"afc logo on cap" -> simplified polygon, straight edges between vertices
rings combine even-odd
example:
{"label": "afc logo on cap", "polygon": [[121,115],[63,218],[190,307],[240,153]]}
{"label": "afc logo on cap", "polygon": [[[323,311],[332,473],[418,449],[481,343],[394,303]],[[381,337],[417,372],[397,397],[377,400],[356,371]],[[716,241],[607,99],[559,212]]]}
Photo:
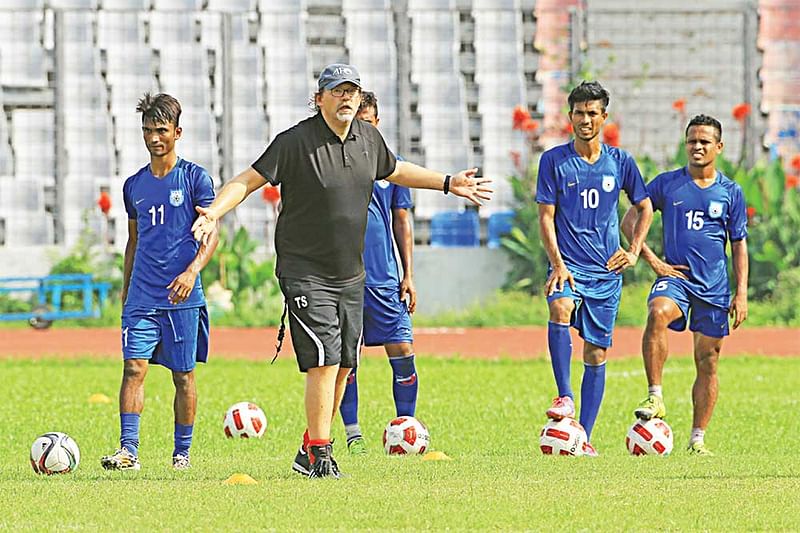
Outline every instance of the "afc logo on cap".
{"label": "afc logo on cap", "polygon": [[344,67],[337,67],[333,72],[333,76],[341,77],[342,76],[348,76],[353,74],[352,70],[350,68]]}

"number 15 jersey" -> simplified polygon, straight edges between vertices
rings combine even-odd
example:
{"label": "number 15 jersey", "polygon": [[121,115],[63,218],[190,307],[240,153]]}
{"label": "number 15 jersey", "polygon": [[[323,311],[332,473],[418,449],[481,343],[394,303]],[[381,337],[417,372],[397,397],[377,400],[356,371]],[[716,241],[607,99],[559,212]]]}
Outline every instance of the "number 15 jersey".
{"label": "number 15 jersey", "polygon": [[205,169],[186,160],[178,159],[176,165],[166,176],[156,177],[151,173],[149,164],[127,179],[123,186],[123,196],[128,218],[137,222],[137,245],[128,293],[125,306],[168,309],[196,307],[206,304],[199,275],[187,300],[175,306],[168,301],[169,290],[167,286],[178,275],[183,272],[195,257],[199,247],[190,230],[198,215],[194,206],[208,207],[214,199],[213,181]]}
{"label": "number 15 jersey", "polygon": [[602,144],[600,157],[592,164],[583,159],[574,149],[574,141],[553,148],[543,153],[539,162],[536,201],[541,204],[555,205],[555,225],[558,247],[568,269],[574,274],[597,279],[614,279],[619,276],[606,268],[607,260],[620,248],[618,204],[620,192],[624,190],[630,201],[635,205],[648,197],[646,187],[633,157],[623,150]]}
{"label": "number 15 jersey", "polygon": [[726,244],[729,238],[732,242],[747,238],[746,206],[741,187],[718,171],[714,183],[706,188],[700,188],[684,168],[660,174],[646,185],[655,209],[662,211],[664,253],[666,262],[672,265],[687,265],[690,271],[684,272],[689,279],[689,283],[684,283],[693,294],[704,301],[728,308],[730,296],[727,268]]}

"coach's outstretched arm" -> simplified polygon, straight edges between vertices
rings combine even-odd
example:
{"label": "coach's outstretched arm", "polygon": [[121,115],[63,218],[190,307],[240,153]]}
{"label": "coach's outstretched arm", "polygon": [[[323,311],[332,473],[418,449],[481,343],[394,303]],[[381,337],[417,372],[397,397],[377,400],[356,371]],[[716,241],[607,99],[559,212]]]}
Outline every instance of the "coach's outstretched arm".
{"label": "coach's outstretched arm", "polygon": [[250,194],[267,183],[266,179],[253,168],[249,168],[241,173],[224,185],[222,189],[208,208],[196,207],[199,216],[192,226],[191,230],[196,240],[207,244],[209,236],[216,226],[216,221],[238,205]]}
{"label": "coach's outstretched arm", "polygon": [[449,191],[458,196],[468,199],[476,205],[482,205],[481,200],[490,201],[493,190],[484,184],[491,183],[491,178],[474,177],[478,168],[463,170],[451,176],[422,167],[406,161],[398,161],[394,172],[386,178],[388,181],[411,188],[427,189],[443,191],[446,195]]}

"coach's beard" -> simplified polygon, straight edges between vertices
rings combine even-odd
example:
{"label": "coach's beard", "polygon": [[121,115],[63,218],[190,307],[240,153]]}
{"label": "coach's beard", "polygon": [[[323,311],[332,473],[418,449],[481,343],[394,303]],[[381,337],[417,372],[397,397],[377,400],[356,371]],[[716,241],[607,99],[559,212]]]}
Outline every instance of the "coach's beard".
{"label": "coach's beard", "polygon": [[351,122],[355,116],[354,110],[349,109],[344,109],[337,111],[336,116],[337,120],[344,122]]}

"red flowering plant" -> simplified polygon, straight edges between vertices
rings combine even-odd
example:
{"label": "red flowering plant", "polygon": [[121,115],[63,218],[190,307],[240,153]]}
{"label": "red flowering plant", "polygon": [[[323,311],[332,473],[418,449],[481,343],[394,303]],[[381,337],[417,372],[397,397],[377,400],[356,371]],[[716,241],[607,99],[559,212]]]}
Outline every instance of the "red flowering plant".
{"label": "red flowering plant", "polygon": [[620,130],[617,124],[612,122],[604,125],[602,132],[602,142],[607,145],[614,147],[620,147]]}
{"label": "red flowering plant", "polygon": [[280,202],[281,196],[279,188],[271,185],[267,183],[262,189],[262,198],[265,203],[275,206]]}
{"label": "red flowering plant", "polygon": [[541,283],[533,281],[545,277],[548,260],[538,235],[538,208],[535,201],[538,158],[543,149],[540,140],[541,130],[539,122],[531,117],[529,110],[523,106],[516,106],[512,113],[512,130],[520,132],[525,142],[525,150],[511,150],[509,154],[517,174],[509,177],[516,205],[514,211],[514,222],[510,233],[501,238],[502,247],[510,254],[512,269],[508,277],[510,286],[534,293],[540,290]]}
{"label": "red flowering plant", "polygon": [[796,154],[791,158],[790,165],[790,166],[795,172],[800,173],[800,154]]}
{"label": "red flowering plant", "polygon": [[111,198],[108,192],[102,191],[97,201],[97,204],[104,216],[108,217],[110,211],[112,206]]}
{"label": "red flowering plant", "polygon": [[796,271],[800,277],[800,239],[796,238],[800,223],[800,176],[785,173],[783,162],[778,158],[768,162],[760,161],[749,168],[743,165],[736,165],[721,156],[717,161],[717,167],[726,175],[737,182],[742,188],[747,206],[748,228],[748,246],[750,253],[750,294],[755,298],[771,297],[778,292],[778,281],[783,272]]}

